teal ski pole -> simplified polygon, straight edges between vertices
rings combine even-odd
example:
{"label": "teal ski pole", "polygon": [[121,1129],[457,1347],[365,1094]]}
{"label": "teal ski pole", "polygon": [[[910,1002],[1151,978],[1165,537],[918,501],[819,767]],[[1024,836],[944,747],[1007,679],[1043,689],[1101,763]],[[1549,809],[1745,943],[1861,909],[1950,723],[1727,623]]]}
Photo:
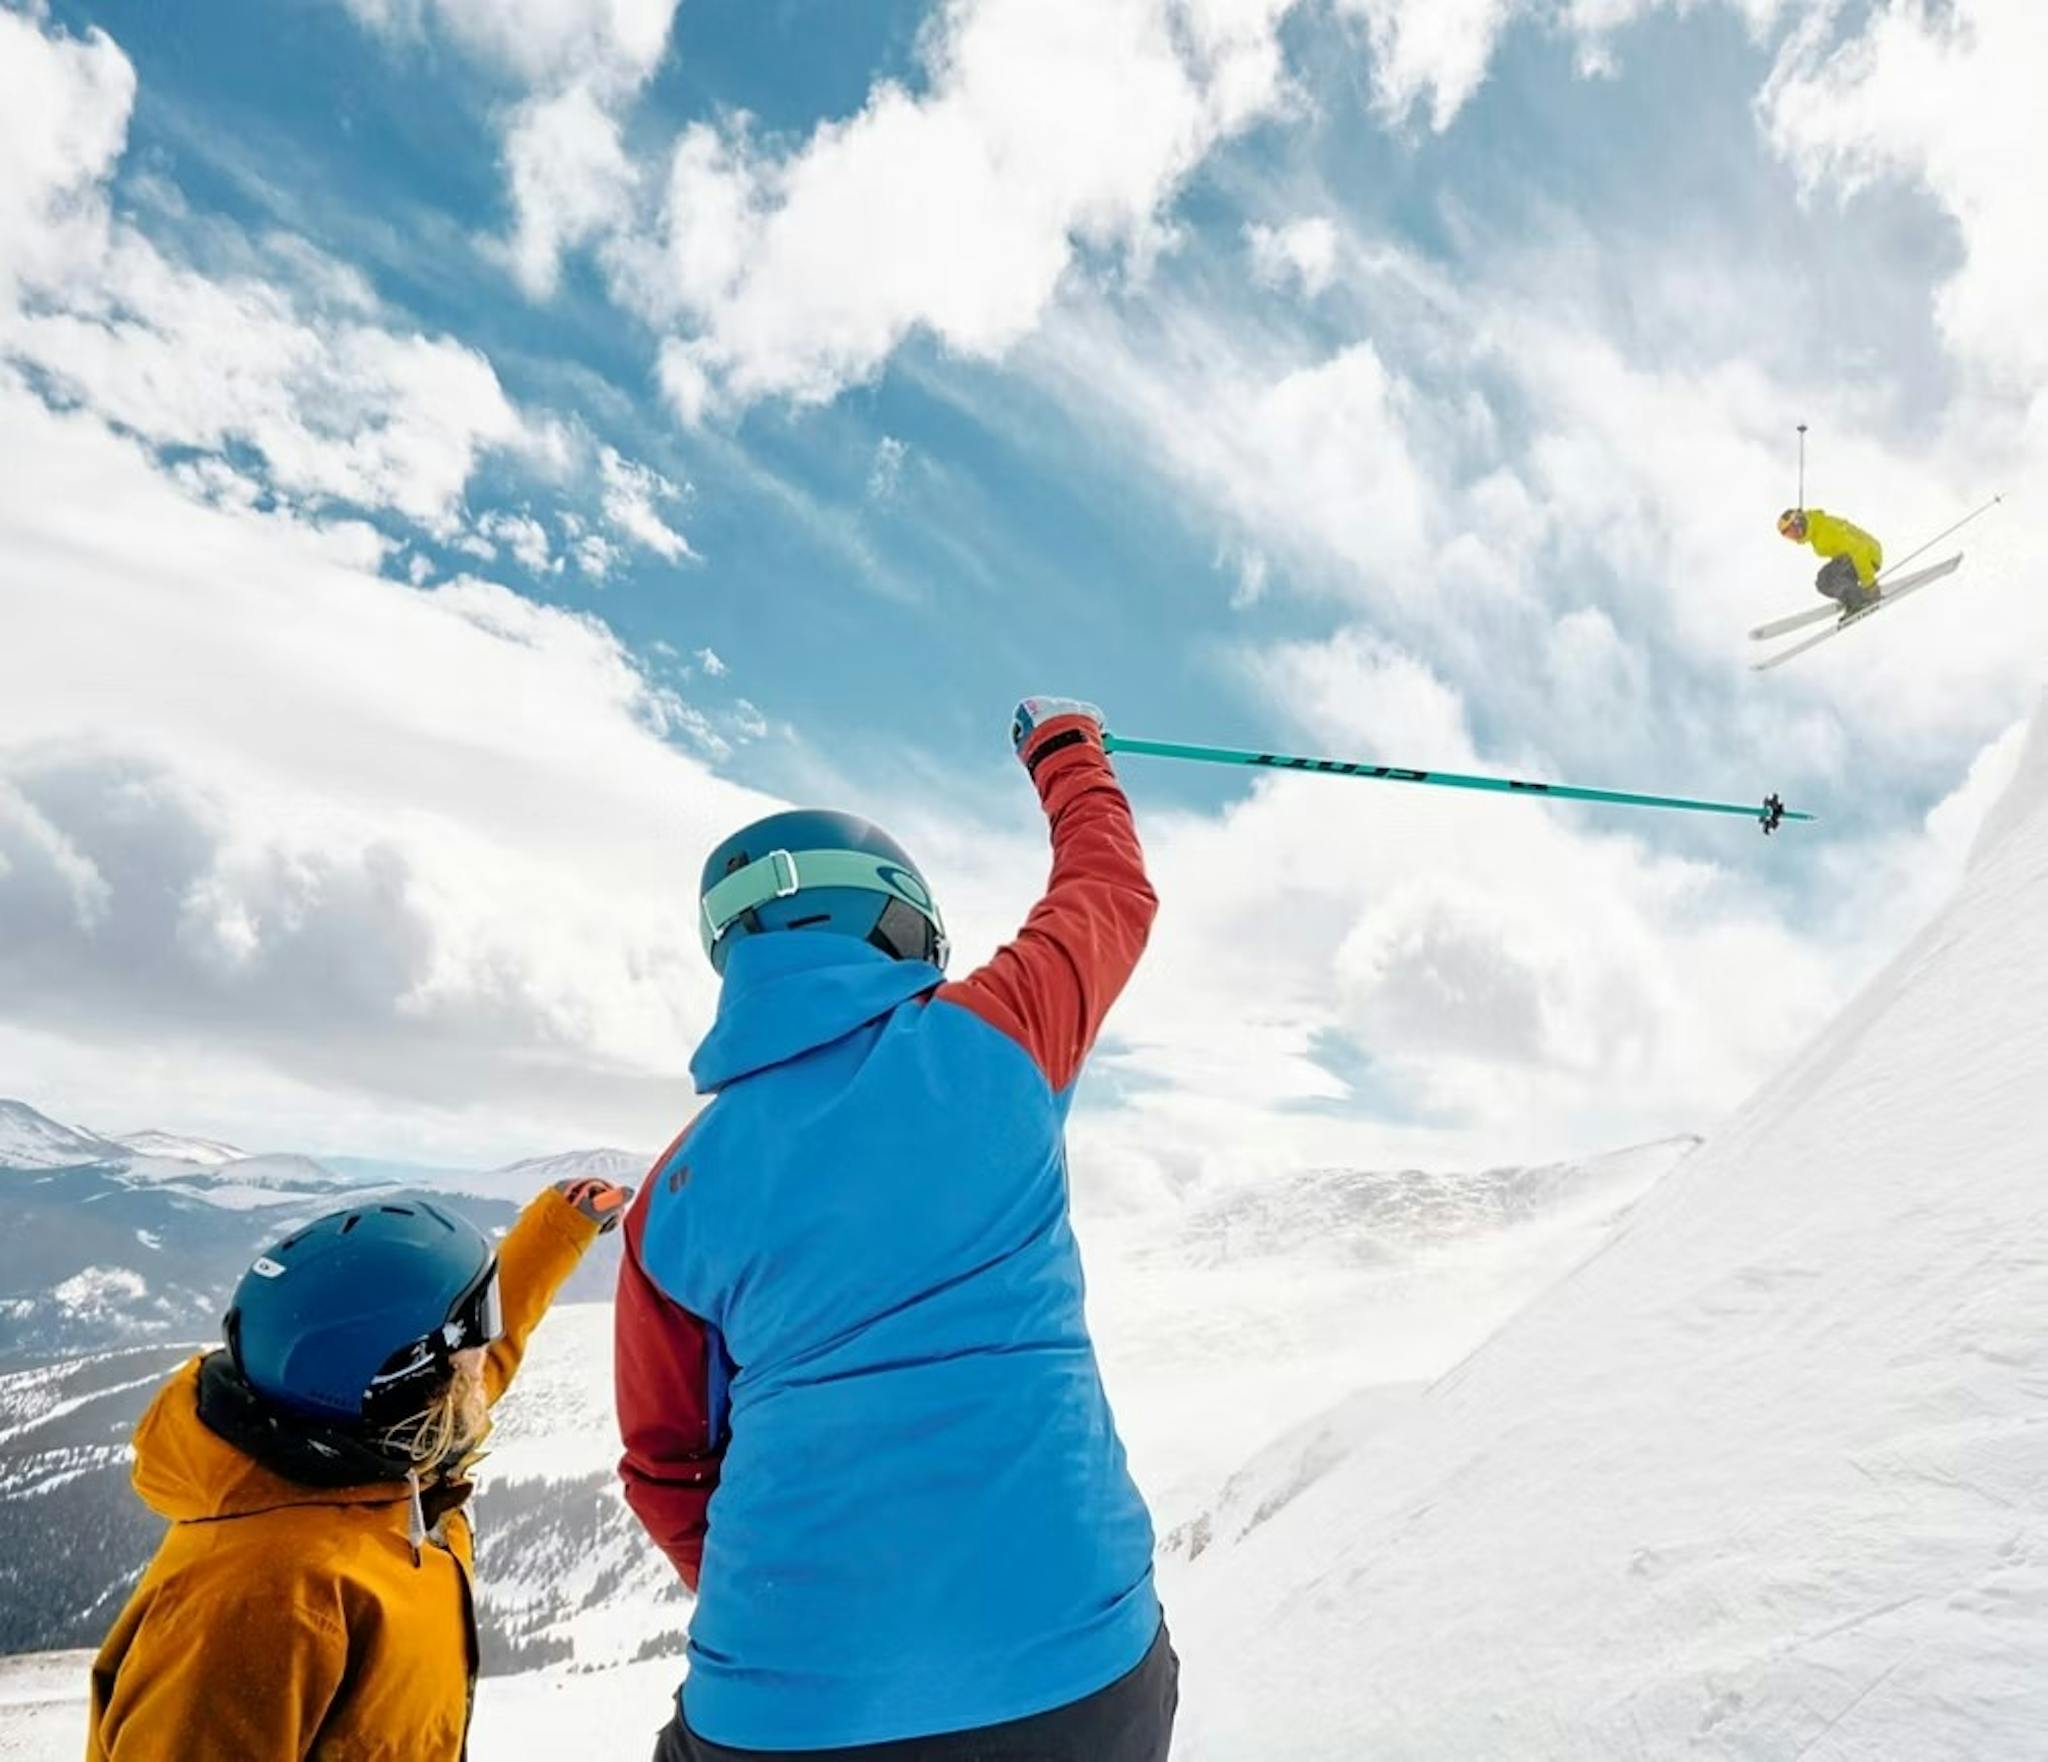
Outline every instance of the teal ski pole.
{"label": "teal ski pole", "polygon": [[1107,751],[1177,760],[1379,780],[1561,800],[1570,800],[1688,812],[1741,816],[1758,821],[1767,835],[1787,821],[1813,822],[1815,815],[1787,809],[1775,793],[1756,806],[1369,763],[1130,738],[1106,733],[1104,743]]}

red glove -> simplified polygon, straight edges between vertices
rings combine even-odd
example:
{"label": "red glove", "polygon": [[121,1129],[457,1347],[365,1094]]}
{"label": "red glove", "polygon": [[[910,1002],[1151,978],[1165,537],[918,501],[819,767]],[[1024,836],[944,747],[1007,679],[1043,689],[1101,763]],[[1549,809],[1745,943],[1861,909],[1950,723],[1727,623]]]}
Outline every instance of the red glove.
{"label": "red glove", "polygon": [[598,1225],[600,1235],[616,1228],[633,1196],[634,1188],[615,1184],[597,1177],[578,1177],[554,1183],[554,1188],[585,1217]]}

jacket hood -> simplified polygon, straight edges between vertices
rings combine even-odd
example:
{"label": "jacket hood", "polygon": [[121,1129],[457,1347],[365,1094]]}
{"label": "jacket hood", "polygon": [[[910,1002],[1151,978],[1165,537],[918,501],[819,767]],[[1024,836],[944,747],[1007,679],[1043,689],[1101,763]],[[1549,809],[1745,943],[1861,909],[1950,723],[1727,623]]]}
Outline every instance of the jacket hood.
{"label": "jacket hood", "polygon": [[153,1511],[175,1522],[240,1516],[287,1506],[351,1504],[407,1504],[411,1492],[404,1479],[368,1481],[353,1485],[317,1486],[284,1477],[217,1433],[200,1417],[200,1393],[203,1370],[218,1353],[193,1359],[170,1378],[137,1425],[133,1439],[135,1462],[132,1478],[136,1492]]}
{"label": "jacket hood", "polygon": [[929,962],[897,960],[873,946],[846,935],[782,931],[744,937],[728,954],[716,1021],[690,1061],[696,1091],[709,1094],[738,1079],[822,1047],[944,983],[943,973]]}

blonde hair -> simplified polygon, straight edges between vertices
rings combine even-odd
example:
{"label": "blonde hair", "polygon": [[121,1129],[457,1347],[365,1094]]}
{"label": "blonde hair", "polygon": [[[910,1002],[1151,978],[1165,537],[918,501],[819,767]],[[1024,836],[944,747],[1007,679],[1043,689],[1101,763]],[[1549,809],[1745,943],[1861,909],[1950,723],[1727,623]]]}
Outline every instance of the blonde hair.
{"label": "blonde hair", "polygon": [[446,1384],[421,1413],[388,1429],[384,1439],[391,1448],[409,1457],[418,1470],[429,1470],[466,1457],[479,1445],[492,1427],[480,1353],[474,1361],[458,1363]]}

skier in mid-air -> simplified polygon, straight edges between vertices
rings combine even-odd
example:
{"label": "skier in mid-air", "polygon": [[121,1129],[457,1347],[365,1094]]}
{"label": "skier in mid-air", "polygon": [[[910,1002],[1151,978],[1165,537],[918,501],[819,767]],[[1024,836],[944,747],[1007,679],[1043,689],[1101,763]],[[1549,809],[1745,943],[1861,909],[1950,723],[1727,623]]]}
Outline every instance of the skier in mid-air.
{"label": "skier in mid-air", "polygon": [[1153,1582],[1153,1530],[1114,1425],[1084,1316],[1081,1266],[1069,1217],[1062,1130],[1074,1084],[1106,1015],[1140,959],[1156,909],[1128,804],[1105,753],[1100,712],[1066,699],[1026,699],[1011,734],[1051,822],[1051,881],[1016,938],[963,980],[945,980],[946,936],[929,888],[904,849],[864,819],[828,811],[777,813],[726,838],[704,864],[699,925],[723,992],[691,1071],[711,1101],[655,1167],[629,1218],[616,1315],[616,1376],[626,1498],[696,1595],[681,1700],[656,1752],[658,1761],[957,1762],[1002,1756],[1045,1762],[1165,1762],[1178,1679]]}
{"label": "skier in mid-air", "polygon": [[377,1200],[324,1215],[267,1249],[240,1279],[224,1322],[225,1346],[187,1362],[164,1386],[134,1432],[136,1492],[170,1524],[162,1543],[103,1643],[92,1668],[87,1762],[342,1762],[346,1757],[456,1762],[464,1753],[477,1664],[468,1470],[532,1331],[592,1240],[620,1219],[631,1191],[588,1177],[543,1190],[496,1247],[455,1212],[425,1200]]}
{"label": "skier in mid-air", "polygon": [[1844,618],[1873,604],[1881,597],[1875,581],[1883,566],[1883,549],[1878,540],[1849,521],[1816,508],[1798,508],[1785,510],[1778,519],[1779,532],[1793,543],[1806,544],[1826,560],[1815,581],[1817,591],[1841,605]]}

